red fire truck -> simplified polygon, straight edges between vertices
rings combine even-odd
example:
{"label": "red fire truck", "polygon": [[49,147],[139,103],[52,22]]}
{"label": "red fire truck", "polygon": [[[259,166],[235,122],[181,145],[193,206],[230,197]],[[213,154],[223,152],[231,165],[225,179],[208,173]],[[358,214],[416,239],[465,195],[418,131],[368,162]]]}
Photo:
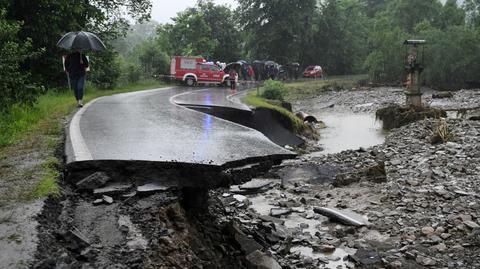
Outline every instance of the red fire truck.
{"label": "red fire truck", "polygon": [[203,83],[207,84],[211,83],[216,84],[223,84],[228,78],[228,74],[221,70],[221,68],[214,64],[205,62],[205,59],[199,57],[195,57],[173,56],[171,63],[171,75],[178,81],[184,82],[187,86],[193,86],[199,83]]}

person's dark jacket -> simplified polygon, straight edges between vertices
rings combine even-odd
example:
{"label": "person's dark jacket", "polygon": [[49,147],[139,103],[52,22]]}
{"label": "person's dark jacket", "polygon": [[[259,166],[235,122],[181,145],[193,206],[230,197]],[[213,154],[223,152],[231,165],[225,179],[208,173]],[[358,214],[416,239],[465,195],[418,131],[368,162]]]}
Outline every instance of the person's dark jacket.
{"label": "person's dark jacket", "polygon": [[70,76],[81,76],[86,74],[86,68],[88,68],[89,64],[87,57],[83,54],[81,54],[82,56],[82,62],[80,59],[80,53],[78,52],[74,52],[69,54],[68,54],[65,60],[65,66],[66,70]]}

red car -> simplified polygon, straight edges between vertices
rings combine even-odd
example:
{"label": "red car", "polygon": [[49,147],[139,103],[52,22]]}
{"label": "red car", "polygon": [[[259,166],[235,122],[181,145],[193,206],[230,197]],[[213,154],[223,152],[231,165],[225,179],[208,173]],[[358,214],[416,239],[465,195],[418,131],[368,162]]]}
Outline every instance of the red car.
{"label": "red car", "polygon": [[171,75],[174,76],[177,81],[181,81],[189,86],[193,86],[199,83],[207,83],[222,84],[228,76],[221,68],[214,64],[210,63],[206,63],[204,59],[200,57],[190,57],[176,56],[172,58],[171,67]]}
{"label": "red car", "polygon": [[311,65],[313,66],[308,66],[303,73],[303,77],[306,78],[318,78],[323,76],[323,71],[321,67],[322,66],[316,65]]}

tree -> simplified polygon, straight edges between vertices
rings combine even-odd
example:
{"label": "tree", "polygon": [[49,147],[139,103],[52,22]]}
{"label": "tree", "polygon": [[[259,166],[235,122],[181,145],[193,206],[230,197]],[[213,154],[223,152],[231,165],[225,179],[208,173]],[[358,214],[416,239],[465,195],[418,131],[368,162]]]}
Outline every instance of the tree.
{"label": "tree", "polygon": [[215,48],[218,44],[216,40],[212,40],[210,37],[212,30],[205,20],[204,15],[195,8],[190,8],[177,14],[177,17],[173,18],[174,24],[166,24],[158,29],[160,35],[164,35],[168,37],[169,46],[169,50],[172,54],[189,56],[202,55],[207,58],[211,57]]}
{"label": "tree", "polygon": [[[33,51],[42,50],[46,51],[40,57],[34,60],[29,58],[22,65],[23,71],[32,73],[32,79],[49,87],[53,87],[64,83],[65,77],[61,67],[61,56],[63,51],[55,46],[61,36],[67,32],[79,30],[85,30],[95,32],[107,43],[125,31],[127,24],[123,10],[127,11],[131,16],[140,20],[144,19],[150,15],[151,0],[117,0],[113,1],[107,0],[74,0],[44,0],[40,1],[20,0],[0,0],[1,5],[6,7],[6,19],[22,22],[18,35],[21,40],[31,39]],[[114,59],[111,57],[102,57],[103,60]],[[100,66],[108,66],[112,63],[106,63]],[[101,72],[108,72],[107,69]]]}
{"label": "tree", "polygon": [[308,38],[307,34],[310,30],[312,26],[311,22],[315,14],[316,4],[315,0],[294,1],[284,0],[245,0],[239,2],[239,11],[243,30],[249,32],[246,49],[249,50],[252,57],[260,59],[271,59],[283,63],[287,63],[293,61],[297,61],[301,53],[300,47]]}
{"label": "tree", "polygon": [[211,58],[215,60],[230,62],[238,60],[241,56],[241,47],[240,49],[242,35],[240,34],[239,27],[233,12],[228,7],[220,5],[216,5],[210,0],[200,0],[198,3],[198,11],[203,14],[204,20],[211,30],[209,38],[216,41],[216,45],[211,54]]}
{"label": "tree", "polygon": [[439,26],[441,23],[441,17],[442,3],[438,0],[424,0],[420,1],[414,0],[393,0],[388,6],[387,11],[388,15],[391,19],[393,26],[398,26],[410,33],[412,32],[415,26],[419,23],[423,21],[427,21],[435,26]]}
{"label": "tree", "polygon": [[21,65],[26,59],[37,56],[39,54],[32,51],[32,47],[31,40],[22,41],[17,37],[21,27],[21,23],[6,20],[5,15],[5,10],[0,9],[0,91],[2,94],[2,98],[0,98],[0,112],[8,110],[15,103],[29,104],[33,103],[40,92],[39,87],[33,85],[29,82],[30,78],[30,74],[21,70]]}

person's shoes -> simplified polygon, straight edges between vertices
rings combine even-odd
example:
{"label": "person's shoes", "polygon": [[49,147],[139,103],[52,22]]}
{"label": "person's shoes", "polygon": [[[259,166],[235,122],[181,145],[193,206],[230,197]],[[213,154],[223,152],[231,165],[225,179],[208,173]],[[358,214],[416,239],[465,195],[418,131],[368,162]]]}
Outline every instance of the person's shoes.
{"label": "person's shoes", "polygon": [[83,103],[82,100],[79,100],[78,102],[78,106],[79,108],[83,107]]}

